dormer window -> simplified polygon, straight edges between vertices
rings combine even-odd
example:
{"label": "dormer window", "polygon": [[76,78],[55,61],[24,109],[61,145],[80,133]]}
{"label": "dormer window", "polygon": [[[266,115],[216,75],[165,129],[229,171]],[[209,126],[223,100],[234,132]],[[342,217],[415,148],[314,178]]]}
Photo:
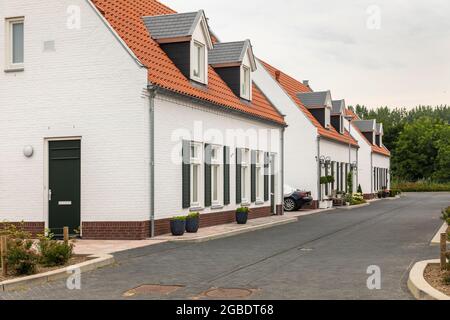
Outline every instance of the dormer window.
{"label": "dormer window", "polygon": [[160,46],[186,78],[206,85],[208,82],[208,51],[213,49],[213,45],[206,17],[202,10],[197,12],[144,17],[143,18],[144,22],[151,36]]}
{"label": "dormer window", "polygon": [[215,44],[214,49],[209,52],[209,63],[214,67],[216,71],[238,97],[248,101],[252,101],[252,72],[256,71],[256,62],[250,41],[246,39],[246,41],[223,43],[219,43]]}
{"label": "dormer window", "polygon": [[331,118],[332,108],[331,91],[324,91],[322,92],[314,92],[298,93],[297,96],[305,107],[306,107],[321,125],[322,127],[327,129],[331,129]]}
{"label": "dormer window", "polygon": [[333,100],[332,102],[331,119],[331,123],[335,130],[339,132],[340,134],[344,134],[345,130],[345,121],[344,123],[345,115],[345,111],[346,107],[345,104],[345,100]]}
{"label": "dormer window", "polygon": [[206,58],[205,51],[205,45],[199,42],[195,41],[194,40],[193,47],[194,47],[193,54],[192,72],[192,76],[193,80],[196,80],[200,82],[205,82],[205,56]]}

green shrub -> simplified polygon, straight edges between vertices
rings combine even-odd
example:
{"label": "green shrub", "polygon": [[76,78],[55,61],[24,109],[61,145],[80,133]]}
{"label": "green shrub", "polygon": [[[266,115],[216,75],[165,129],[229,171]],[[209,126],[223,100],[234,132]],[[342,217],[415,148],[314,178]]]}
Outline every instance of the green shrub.
{"label": "green shrub", "polygon": [[200,217],[200,213],[198,212],[193,212],[195,213],[190,213],[187,217],[187,219],[198,219]]}
{"label": "green shrub", "polygon": [[335,182],[335,178],[334,177],[330,175],[331,176],[327,176],[327,183],[330,183],[331,184]]}
{"label": "green shrub", "polygon": [[399,189],[403,192],[450,192],[450,182],[443,183],[439,183],[431,181],[425,180],[415,182],[406,182],[398,181],[392,184],[394,189]]}
{"label": "green shrub", "polygon": [[30,275],[35,274],[37,270],[38,256],[34,250],[32,249],[33,241],[29,240],[19,239],[9,239],[8,243],[7,262],[8,266],[12,272],[16,275]]}
{"label": "green shrub", "polygon": [[450,207],[448,207],[442,210],[442,214],[441,219],[446,222],[450,225]]}
{"label": "green shrub", "polygon": [[41,238],[38,245],[39,250],[40,254],[40,263],[45,266],[48,267],[60,266],[65,265],[69,261],[73,254],[73,244],[65,243],[60,241],[54,240],[47,238]]}
{"label": "green shrub", "polygon": [[236,212],[243,213],[249,213],[249,208],[247,207],[241,207],[237,209]]}
{"label": "green shrub", "polygon": [[353,173],[351,172],[350,171],[347,175],[347,192],[353,192]]}
{"label": "green shrub", "polygon": [[178,216],[171,218],[171,221],[184,221],[188,218],[185,216]]}
{"label": "green shrub", "polygon": [[3,236],[8,236],[8,238],[13,239],[20,239],[24,240],[27,239],[31,239],[32,236],[31,233],[24,231],[25,229],[24,222],[17,223],[3,222],[3,227],[0,231],[0,235]]}
{"label": "green shrub", "polygon": [[390,197],[395,197],[401,194],[401,190],[397,189],[391,189],[390,192]]}
{"label": "green shrub", "polygon": [[446,285],[450,285],[450,272],[448,272],[444,275],[443,280],[444,284]]}
{"label": "green shrub", "polygon": [[320,184],[323,185],[328,183],[328,176],[324,176],[320,177]]}

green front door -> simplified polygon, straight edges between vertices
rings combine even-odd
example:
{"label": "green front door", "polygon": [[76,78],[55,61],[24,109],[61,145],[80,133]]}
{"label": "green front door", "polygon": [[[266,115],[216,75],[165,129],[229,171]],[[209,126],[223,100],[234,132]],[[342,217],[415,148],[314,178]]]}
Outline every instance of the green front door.
{"label": "green front door", "polygon": [[79,139],[72,141],[49,141],[49,229],[57,236],[63,235],[63,227],[69,227],[69,233],[74,235],[74,230],[80,228],[80,155],[81,143]]}

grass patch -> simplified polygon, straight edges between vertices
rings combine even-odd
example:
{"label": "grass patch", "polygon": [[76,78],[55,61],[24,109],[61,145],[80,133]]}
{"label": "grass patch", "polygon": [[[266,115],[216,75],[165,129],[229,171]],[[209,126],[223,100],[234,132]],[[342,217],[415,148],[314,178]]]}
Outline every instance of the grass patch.
{"label": "grass patch", "polygon": [[450,192],[450,182],[445,183],[441,183],[429,181],[420,181],[416,182],[393,182],[393,189],[398,189],[404,192]]}

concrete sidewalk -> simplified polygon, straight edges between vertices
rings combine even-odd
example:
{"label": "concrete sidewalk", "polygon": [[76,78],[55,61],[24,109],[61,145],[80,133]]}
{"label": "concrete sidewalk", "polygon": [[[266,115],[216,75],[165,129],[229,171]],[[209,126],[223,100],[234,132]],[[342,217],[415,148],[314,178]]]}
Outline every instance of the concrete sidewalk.
{"label": "concrete sidewalk", "polygon": [[239,234],[272,227],[289,223],[296,222],[301,217],[324,212],[335,210],[335,208],[330,209],[306,210],[301,210],[294,212],[286,212],[284,216],[273,216],[249,220],[246,225],[240,225],[233,223],[203,228],[199,229],[198,233],[194,234],[186,234],[181,237],[175,237],[170,234],[159,236],[152,239],[131,241],[125,240],[76,240],[74,250],[75,254],[81,255],[102,254],[111,254],[123,251],[141,248],[159,244],[165,242],[201,242],[228,237]]}
{"label": "concrete sidewalk", "polygon": [[76,240],[75,242],[74,253],[78,255],[106,254],[110,254],[123,251],[145,247],[162,243],[165,241],[158,240],[152,239],[154,240],[140,240],[132,241],[122,240],[124,241],[116,240]]}
{"label": "concrete sidewalk", "polygon": [[248,220],[247,225],[238,225],[237,223],[233,223],[203,228],[199,229],[198,233],[186,233],[182,236],[178,237],[173,236],[170,234],[160,236],[153,238],[156,240],[174,242],[185,242],[192,243],[201,242],[228,237],[244,233],[263,229],[299,221],[298,218],[285,215],[286,216],[273,216]]}

